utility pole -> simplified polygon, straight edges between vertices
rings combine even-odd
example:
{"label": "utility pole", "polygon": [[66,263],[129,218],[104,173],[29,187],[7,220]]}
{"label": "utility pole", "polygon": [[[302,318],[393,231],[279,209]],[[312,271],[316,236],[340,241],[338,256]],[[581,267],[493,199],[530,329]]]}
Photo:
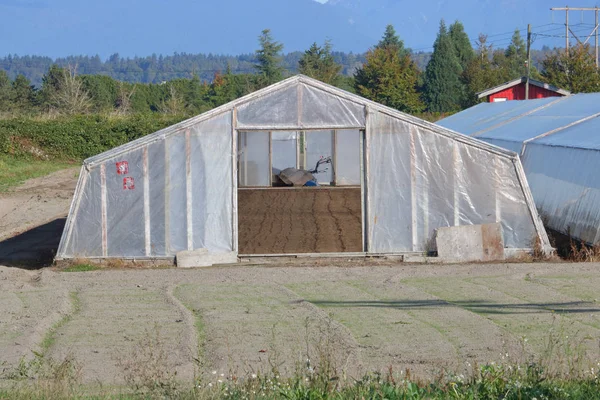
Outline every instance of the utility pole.
{"label": "utility pole", "polygon": [[566,10],[566,25],[565,23],[566,29],[566,51],[567,57],[569,54],[569,15],[568,10],[569,12],[569,8],[567,5],[565,12]]}
{"label": "utility pole", "polygon": [[529,100],[530,79],[531,65],[531,26],[532,25],[528,24],[527,37],[527,74],[525,92],[525,100]]}
{"label": "utility pole", "polygon": [[[599,15],[598,13],[600,9],[598,6],[594,7],[565,7],[560,7],[550,8],[550,10],[555,11],[566,11],[565,29],[566,35],[566,47],[567,56],[569,53],[569,40],[571,35],[581,44],[585,46],[593,34],[595,37],[595,51],[596,67],[599,68],[599,41],[598,37],[599,33]],[[569,27],[569,11],[595,11],[595,25],[592,31],[583,42],[580,39]]]}

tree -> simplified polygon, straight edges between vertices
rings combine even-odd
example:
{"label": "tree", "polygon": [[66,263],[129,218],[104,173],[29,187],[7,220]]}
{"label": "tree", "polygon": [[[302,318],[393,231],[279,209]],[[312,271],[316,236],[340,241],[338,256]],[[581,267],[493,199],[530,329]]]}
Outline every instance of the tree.
{"label": "tree", "polygon": [[60,68],[50,71],[44,83],[48,82],[48,105],[53,108],[61,112],[68,114],[80,114],[88,112],[92,106],[92,102],[88,92],[84,89],[84,82],[77,75],[77,66],[69,66],[64,68]]}
{"label": "tree", "polygon": [[228,68],[225,74],[215,73],[214,77],[207,94],[207,101],[215,107],[216,107],[234,100],[240,96],[237,83],[234,76],[231,72],[230,68]]}
{"label": "tree", "polygon": [[457,21],[450,26],[448,32],[450,38],[454,46],[455,52],[462,69],[464,70],[471,61],[475,56],[475,52],[472,47],[471,42],[468,36],[464,30],[464,27],[462,23]]}
{"label": "tree", "polygon": [[[462,79],[466,87],[466,95],[463,101],[462,107],[467,108],[478,103],[480,101],[475,94],[484,90],[498,85],[507,80],[504,77],[504,70],[497,65],[492,57],[492,46],[487,44],[487,36],[480,33],[477,43],[477,51],[475,56],[467,65],[462,74]],[[504,60],[504,52],[501,53]]]}
{"label": "tree", "polygon": [[10,79],[9,79],[8,75],[4,70],[0,70],[0,112],[4,111],[8,111],[11,107],[12,88]]}
{"label": "tree", "polygon": [[35,93],[34,88],[29,80],[23,75],[18,75],[15,79],[12,84],[12,101],[13,107],[19,110],[26,111],[31,111],[34,105],[35,101]]}
{"label": "tree", "polygon": [[178,115],[184,114],[185,108],[185,103],[184,99],[182,95],[176,86],[178,82],[172,81],[165,85],[167,92],[166,96],[162,101],[159,107],[160,111],[165,114]]}
{"label": "tree", "polygon": [[404,48],[404,43],[399,37],[396,32],[392,24],[386,26],[386,29],[382,38],[379,43],[375,47],[376,49],[383,48],[396,48],[399,53],[400,57],[410,54],[410,51]]}
{"label": "tree", "polygon": [[117,114],[127,114],[131,112],[132,108],[132,98],[135,93],[136,85],[129,85],[123,82],[118,82],[118,91],[116,96],[114,105],[114,109]]}
{"label": "tree", "polygon": [[354,84],[357,93],[364,97],[407,113],[417,113],[425,109],[417,91],[417,85],[419,72],[417,67],[408,54],[401,56],[395,45],[389,47],[377,47],[367,53],[367,60],[363,67],[356,71]]}
{"label": "tree", "polygon": [[468,89],[467,78],[465,75],[465,71],[470,64],[472,60],[476,57],[468,35],[465,33],[463,24],[458,21],[449,26],[448,35],[454,47],[455,53],[461,68],[461,74],[459,79],[461,83],[460,94],[459,93],[460,99],[459,100],[461,107],[465,107],[470,101],[471,97]]}
{"label": "tree", "polygon": [[55,64],[52,64],[42,79],[42,84],[41,89],[39,92],[39,100],[41,105],[43,109],[48,110],[58,107],[54,103],[55,95],[60,89],[62,79],[64,75],[63,68]]}
{"label": "tree", "polygon": [[326,41],[322,48],[315,43],[312,44],[309,50],[305,51],[298,63],[298,71],[303,74],[329,84],[334,84],[337,80],[342,67],[342,66],[336,63],[331,52],[331,45],[329,41]]}
{"label": "tree", "polygon": [[526,45],[520,34],[520,30],[516,29],[512,37],[511,42],[505,51],[506,62],[505,66],[509,79],[515,79],[526,75],[527,71],[527,56]]}
{"label": "tree", "polygon": [[463,89],[460,79],[462,69],[456,51],[454,44],[450,38],[444,22],[442,19],[436,40],[434,44],[434,50],[425,72],[424,95],[429,111],[436,112],[449,112],[456,111],[460,109],[461,100]]}
{"label": "tree", "polygon": [[283,78],[284,69],[281,65],[282,60],[281,53],[284,45],[275,41],[272,37],[269,29],[265,29],[259,37],[260,48],[256,52],[256,58],[258,62],[255,66],[259,76],[259,86],[267,86],[280,80]]}
{"label": "tree", "polygon": [[563,50],[557,50],[545,58],[542,63],[543,68],[542,77],[546,82],[558,87],[569,90],[573,93],[577,93],[596,92],[600,91],[600,76],[595,64],[595,60],[590,51],[590,46],[579,44],[570,49],[568,54]]}
{"label": "tree", "polygon": [[83,89],[88,93],[92,104],[92,108],[94,112],[113,111],[117,100],[119,82],[108,76],[104,75],[83,75],[78,77],[82,82]]}

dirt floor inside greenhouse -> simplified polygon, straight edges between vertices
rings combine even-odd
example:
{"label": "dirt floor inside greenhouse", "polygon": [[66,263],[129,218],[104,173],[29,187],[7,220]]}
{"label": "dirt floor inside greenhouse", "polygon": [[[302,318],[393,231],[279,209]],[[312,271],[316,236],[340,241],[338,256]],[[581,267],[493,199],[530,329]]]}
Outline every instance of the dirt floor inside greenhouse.
{"label": "dirt floor inside greenhouse", "polygon": [[210,381],[277,369],[282,375],[317,367],[321,359],[331,361],[342,378],[360,377],[364,372],[392,370],[401,375],[406,369],[423,378],[437,377],[442,370],[468,374],[474,366],[490,362],[521,362],[550,358],[557,367],[576,358],[577,366],[596,369],[600,356],[599,263],[531,263],[523,264],[409,265],[390,260],[299,259],[294,264],[246,265],[187,270],[174,268],[126,268],[116,265],[86,272],[70,272],[56,267],[28,270],[44,263],[37,255],[55,252],[62,229],[60,220],[67,213],[76,179],[76,171],[67,170],[30,182],[0,195],[0,354],[0,386],[12,384],[9,377],[22,372],[28,360],[72,360],[80,369],[80,378],[83,384],[120,387],[131,374],[148,373],[150,366],[177,373],[177,379],[189,382],[199,375]]}
{"label": "dirt floor inside greenhouse", "polygon": [[270,254],[362,252],[361,188],[320,188],[244,189],[238,191],[238,220],[239,250],[240,254]]}

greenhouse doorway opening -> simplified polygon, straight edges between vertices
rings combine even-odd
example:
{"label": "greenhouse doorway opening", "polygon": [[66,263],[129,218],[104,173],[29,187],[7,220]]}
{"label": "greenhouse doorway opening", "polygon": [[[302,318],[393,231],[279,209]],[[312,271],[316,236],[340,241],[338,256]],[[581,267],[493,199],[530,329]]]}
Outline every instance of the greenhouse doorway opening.
{"label": "greenhouse doorway opening", "polygon": [[336,129],[332,130],[319,130],[239,131],[237,160],[238,182],[238,254],[243,255],[255,255],[364,252],[363,227],[364,209],[363,172],[363,155],[364,131],[356,129]]}

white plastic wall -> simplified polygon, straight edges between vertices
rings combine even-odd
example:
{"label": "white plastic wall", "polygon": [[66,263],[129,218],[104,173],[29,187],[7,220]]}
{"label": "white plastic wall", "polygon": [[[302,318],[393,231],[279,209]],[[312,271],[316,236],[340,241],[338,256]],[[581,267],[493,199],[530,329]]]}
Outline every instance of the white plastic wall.
{"label": "white plastic wall", "polygon": [[[232,140],[231,111],[220,115],[169,135],[165,139],[115,156],[84,170],[83,186],[74,202],[73,213],[67,226],[66,243],[62,247],[62,257],[128,257],[136,258],[172,256],[182,250],[205,248],[214,253],[233,252],[233,197]],[[127,163],[126,170],[118,171],[117,164]]]}
{"label": "white plastic wall", "polygon": [[368,154],[368,191],[369,251],[377,253],[385,253],[415,251],[420,252],[434,249],[432,238],[436,229],[440,227],[502,222],[505,246],[513,248],[531,248],[534,240],[538,237],[530,210],[514,164],[511,159],[451,139],[376,111],[371,114],[367,132]]}
{"label": "white plastic wall", "polygon": [[[260,146],[268,148],[268,132],[284,131],[283,135],[293,135],[299,131],[307,132],[308,162],[314,163],[319,156],[329,155],[335,143],[340,155],[329,168],[333,169],[322,177],[323,182],[330,181],[332,172],[345,185],[358,185],[365,179],[365,237],[369,253],[421,252],[432,249],[432,239],[438,227],[475,224],[500,221],[503,226],[505,245],[512,248],[530,248],[535,237],[546,236],[534,226],[535,210],[526,199],[527,185],[517,172],[520,166],[517,156],[472,139],[446,132],[409,116],[399,117],[396,112],[339,90],[305,78],[292,78],[286,83],[281,83],[198,117],[86,160],[58,253],[59,258],[98,257],[122,257],[145,258],[174,256],[178,251],[205,248],[214,253],[236,252],[236,201],[238,155],[242,186],[264,185],[268,180],[268,171],[260,172],[269,162],[268,153],[262,158],[255,149],[244,148],[244,136],[264,135]],[[365,148],[360,152],[360,132],[366,130]],[[287,162],[295,163],[295,149],[292,156],[284,155]],[[362,166],[367,176],[361,176],[361,154],[367,162]],[[118,166],[126,162],[128,167],[119,171]],[[249,163],[246,171],[243,161],[245,156]],[[281,154],[272,154],[274,161]]]}
{"label": "white plastic wall", "polygon": [[600,159],[598,150],[550,146],[533,142],[526,145],[523,160],[523,164],[538,208],[547,225],[555,230],[594,244],[600,242],[600,188],[594,171],[600,170]]}

